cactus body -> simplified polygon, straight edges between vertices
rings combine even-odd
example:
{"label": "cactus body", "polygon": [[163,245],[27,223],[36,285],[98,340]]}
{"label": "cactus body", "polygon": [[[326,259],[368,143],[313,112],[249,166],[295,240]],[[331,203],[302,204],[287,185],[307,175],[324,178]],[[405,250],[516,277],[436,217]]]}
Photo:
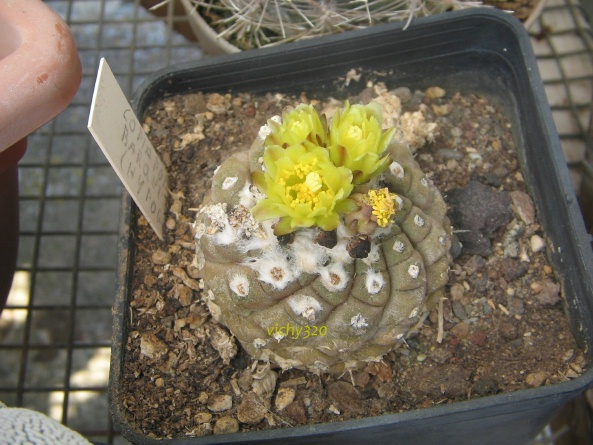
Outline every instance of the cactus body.
{"label": "cactus body", "polygon": [[[273,361],[285,369],[294,367],[318,372],[327,371],[337,373],[356,368],[363,362],[377,360],[403,341],[413,327],[418,324],[442,295],[448,278],[450,239],[451,230],[442,196],[425,176],[406,146],[392,141],[384,154],[389,155],[391,162],[381,173],[359,188],[358,197],[369,189],[372,203],[393,197],[397,210],[389,219],[383,218],[369,225],[362,222],[365,205],[358,200],[357,212],[341,215],[340,224],[329,233],[317,227],[302,227],[280,236],[274,231],[279,219],[256,220],[250,210],[265,197],[252,181],[263,170],[264,138],[259,137],[250,149],[232,156],[221,165],[213,179],[212,187],[199,212],[194,226],[197,240],[197,259],[206,286],[210,311],[239,340],[246,351],[257,359]],[[356,250],[365,252],[361,255],[351,253]]]}

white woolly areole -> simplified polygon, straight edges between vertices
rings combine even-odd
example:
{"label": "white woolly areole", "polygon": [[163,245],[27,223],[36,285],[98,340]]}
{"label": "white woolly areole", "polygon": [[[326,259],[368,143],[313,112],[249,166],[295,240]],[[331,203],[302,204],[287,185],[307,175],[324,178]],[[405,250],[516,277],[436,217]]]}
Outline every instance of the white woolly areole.
{"label": "white woolly areole", "polygon": [[403,179],[405,174],[404,168],[399,163],[394,161],[390,164],[389,169],[392,175],[398,179]]}
{"label": "white woolly areole", "polygon": [[425,220],[418,214],[417,213],[414,217],[414,222],[417,226],[421,227],[424,226],[425,222]]}
{"label": "white woolly areole", "polygon": [[365,283],[368,293],[373,295],[377,293],[384,287],[385,283],[384,276],[380,273],[369,269],[366,276]]}
{"label": "white woolly areole", "polygon": [[275,331],[272,335],[273,338],[279,342],[285,337],[285,334],[279,331]]}
{"label": "white woolly areole", "polygon": [[267,341],[263,339],[259,338],[257,338],[253,340],[253,347],[257,349],[260,349],[266,346],[267,345]]}
{"label": "white woolly areole", "polygon": [[[238,194],[239,198],[239,204],[247,208],[252,208],[260,197],[255,195],[257,188],[254,186],[247,180],[244,185]],[[261,195],[261,193],[258,194]]]}
{"label": "white woolly areole", "polygon": [[411,264],[408,269],[408,274],[409,274],[411,278],[415,279],[418,278],[420,271],[420,267],[416,264]]}
{"label": "white woolly areole", "polygon": [[349,281],[345,269],[341,263],[332,263],[327,267],[323,268],[319,273],[321,278],[322,283],[326,289],[332,292],[336,291],[340,291],[344,289]]}
{"label": "white woolly areole", "polygon": [[358,329],[363,329],[369,326],[367,320],[363,315],[359,313],[352,317],[350,321],[350,324],[353,328]]}
{"label": "white woolly areole", "polygon": [[229,286],[232,291],[238,296],[244,298],[248,296],[250,290],[250,286],[248,278],[242,274],[234,274],[229,281]]}
{"label": "white woolly areole", "polygon": [[258,134],[259,139],[264,140],[271,134],[271,127],[266,124],[262,126],[261,126],[259,131]]}
{"label": "white woolly areole", "polygon": [[[259,128],[258,136],[262,141],[266,139],[266,137],[270,135],[272,131],[271,127],[267,124],[266,124]],[[272,117],[271,116],[270,120],[279,124],[281,124],[282,121],[280,116],[277,115]]]}
{"label": "white woolly areole", "polygon": [[223,229],[215,233],[212,237],[215,244],[220,245],[227,246],[225,245],[230,245],[236,242],[238,238],[237,235],[238,235],[236,230],[228,224],[228,219]]}
{"label": "white woolly areole", "polygon": [[395,240],[395,241],[392,248],[395,251],[399,253],[402,253],[405,249],[405,244],[400,240]]}
{"label": "white woolly areole", "polygon": [[276,249],[265,253],[262,257],[253,259],[250,261],[243,263],[259,273],[259,280],[268,284],[278,290],[284,289],[294,278],[294,274],[290,265],[286,258],[279,249]]}
{"label": "white woolly areole", "polygon": [[290,246],[293,255],[296,268],[301,271],[307,273],[317,273],[322,264],[327,260],[328,256],[324,248],[314,242],[312,231],[305,230],[297,232],[293,241]]}
{"label": "white woolly areole", "polygon": [[273,222],[269,221],[264,221],[258,225],[262,232],[256,236],[252,236],[248,238],[243,237],[242,239],[237,242],[237,247],[246,254],[251,251],[256,250],[266,251],[271,250],[278,250],[278,241],[276,237],[273,233]]}
{"label": "white woolly areole", "polygon": [[198,223],[194,223],[194,227],[196,235],[196,238],[200,238],[203,234],[216,228],[222,229],[223,225],[228,224],[228,218],[226,214],[226,203],[217,203],[219,204],[209,205],[201,208],[198,214],[204,214],[210,219],[211,223],[211,227],[207,228],[204,224]]}
{"label": "white woolly areole", "polygon": [[238,180],[238,177],[228,177],[226,178],[225,178],[221,186],[222,189],[224,190],[228,190],[234,186]]}
{"label": "white woolly areole", "polygon": [[310,322],[314,322],[318,314],[322,309],[321,305],[314,297],[306,295],[301,294],[299,295],[294,295],[288,299],[288,303],[293,312],[298,316],[302,317],[306,320]]}
{"label": "white woolly areole", "polygon": [[226,210],[227,208],[226,203],[218,203],[201,208],[199,214],[205,214],[210,221],[210,225],[208,226],[201,224],[194,224],[195,236],[197,239],[201,238],[205,234],[210,236],[215,244],[220,245],[228,245],[234,243],[237,239],[237,235],[234,229],[229,224],[228,216]]}

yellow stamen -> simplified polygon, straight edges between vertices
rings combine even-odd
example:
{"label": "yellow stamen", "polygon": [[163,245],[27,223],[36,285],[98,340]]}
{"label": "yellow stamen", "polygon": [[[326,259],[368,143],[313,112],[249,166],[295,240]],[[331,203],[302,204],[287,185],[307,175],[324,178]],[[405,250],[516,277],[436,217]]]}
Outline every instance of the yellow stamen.
{"label": "yellow stamen", "polygon": [[395,200],[397,195],[390,193],[387,187],[379,190],[369,190],[367,194],[368,203],[372,208],[372,214],[376,217],[378,226],[385,227],[392,222],[392,217],[397,210],[397,204]]}
{"label": "yellow stamen", "polygon": [[[314,208],[319,203],[319,199],[317,195],[323,187],[323,183],[321,175],[313,170],[314,166],[319,162],[315,157],[310,163],[298,163],[290,170],[286,169],[281,172],[278,179],[278,183],[285,187],[285,197],[292,208],[296,208],[300,204],[312,204]],[[293,182],[289,187],[285,184]]]}

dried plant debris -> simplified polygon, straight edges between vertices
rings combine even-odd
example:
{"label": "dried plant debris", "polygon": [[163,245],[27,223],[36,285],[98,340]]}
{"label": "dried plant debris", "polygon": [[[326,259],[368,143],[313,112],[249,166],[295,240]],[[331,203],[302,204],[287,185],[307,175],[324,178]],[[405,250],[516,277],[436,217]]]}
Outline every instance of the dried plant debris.
{"label": "dried plant debris", "polygon": [[[338,375],[289,370],[253,360],[216,320],[217,314],[199,274],[192,225],[215,170],[228,156],[249,146],[268,117],[280,114],[285,105],[306,102],[327,113],[344,103],[333,98],[322,102],[310,97],[270,94],[263,96],[193,94],[168,98],[149,107],[143,125],[169,168],[172,196],[165,243],[158,240],[143,217],[137,214],[135,274],[130,306],[124,369],[119,395],[131,427],[151,438],[183,437],[287,427],[393,413],[565,381],[579,376],[587,363],[575,342],[562,309],[563,294],[546,259],[546,236],[538,223],[518,165],[509,120],[503,109],[486,97],[435,88],[425,91],[412,91],[404,87],[392,89],[376,83],[349,99],[352,104],[377,99],[384,103],[383,112],[407,127],[416,123],[418,130],[408,143],[415,144],[416,159],[430,182],[446,196],[477,188],[483,189],[483,196],[497,200],[491,205],[505,207],[505,216],[494,226],[488,222],[474,228],[484,243],[478,251],[467,251],[464,243],[456,243],[445,296],[405,344],[363,368]],[[332,243],[328,234],[322,234],[323,242]]]}

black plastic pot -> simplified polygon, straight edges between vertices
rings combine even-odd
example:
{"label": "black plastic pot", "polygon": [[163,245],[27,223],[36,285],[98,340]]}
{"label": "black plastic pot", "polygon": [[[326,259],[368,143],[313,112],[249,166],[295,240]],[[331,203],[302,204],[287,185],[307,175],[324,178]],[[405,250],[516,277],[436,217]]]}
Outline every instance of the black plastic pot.
{"label": "black plastic pot", "polygon": [[[381,79],[390,87],[403,86],[422,89],[432,85],[483,93],[499,99],[512,118],[522,171],[537,208],[539,220],[546,231],[551,249],[549,255],[563,289],[567,312],[573,331],[590,362],[593,342],[593,257],[590,243],[570,180],[527,33],[517,20],[498,11],[479,9],[446,14],[417,20],[405,31],[400,23],[285,45],[271,49],[251,51],[179,65],[151,77],[133,100],[140,117],[149,104],[165,96],[196,91],[224,93],[228,91],[273,92],[306,92],[313,95],[343,96],[354,91],[339,90],[334,80],[353,68],[386,73]],[[526,444],[551,420],[558,408],[593,384],[593,370],[589,369],[580,377],[564,383],[398,414],[303,427],[208,437],[155,440],[144,437],[125,423],[124,408],[118,398],[126,346],[130,274],[134,258],[133,222],[130,218],[132,202],[126,197],[126,211],[122,229],[119,286],[115,310],[110,396],[115,423],[127,438],[136,443],[205,444],[222,443],[333,444],[388,443],[417,444]]]}

